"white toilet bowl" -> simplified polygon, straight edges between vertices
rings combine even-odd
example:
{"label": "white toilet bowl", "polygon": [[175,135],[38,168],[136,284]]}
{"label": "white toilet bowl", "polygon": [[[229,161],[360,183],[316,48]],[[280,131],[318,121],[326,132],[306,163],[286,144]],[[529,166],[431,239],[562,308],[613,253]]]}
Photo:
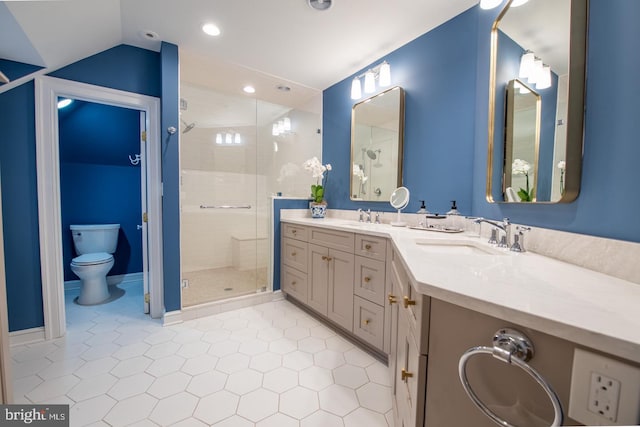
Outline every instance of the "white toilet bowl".
{"label": "white toilet bowl", "polygon": [[120,224],[93,224],[91,225],[70,225],[75,250],[79,256],[73,259],[70,266],[72,271],[81,279],[80,292],[77,303],[83,305],[90,305],[99,304],[108,300],[110,295],[106,279],[106,275],[114,265],[114,258],[111,254],[116,252]]}
{"label": "white toilet bowl", "polygon": [[92,253],[81,255],[73,259],[70,265],[71,269],[81,280],[80,293],[76,303],[83,305],[89,305],[98,304],[107,300],[110,296],[106,279],[106,275],[110,271],[114,264],[114,259],[112,255],[108,253],[103,252],[101,253]]}

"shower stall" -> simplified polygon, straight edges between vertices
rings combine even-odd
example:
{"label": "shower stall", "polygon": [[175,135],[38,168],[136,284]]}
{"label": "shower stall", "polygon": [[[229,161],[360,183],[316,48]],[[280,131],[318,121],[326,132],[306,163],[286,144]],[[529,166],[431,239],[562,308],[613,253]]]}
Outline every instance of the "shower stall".
{"label": "shower stall", "polygon": [[[181,224],[182,307],[187,307],[271,290],[270,274],[271,226],[271,196],[279,192],[287,196],[307,197],[311,179],[300,166],[310,156],[319,156],[321,148],[319,111],[308,111],[263,101],[250,97],[226,94],[182,80],[180,93]],[[288,129],[276,127],[286,121]]]}

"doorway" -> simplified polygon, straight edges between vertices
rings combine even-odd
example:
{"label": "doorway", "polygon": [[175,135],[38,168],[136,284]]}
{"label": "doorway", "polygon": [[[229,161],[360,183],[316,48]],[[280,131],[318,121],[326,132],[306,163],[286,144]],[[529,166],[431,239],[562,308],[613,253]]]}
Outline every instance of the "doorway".
{"label": "doorway", "polygon": [[147,208],[140,219],[148,262],[144,267],[143,276],[148,285],[148,300],[151,317],[161,317],[163,309],[162,283],[161,178],[160,114],[159,100],[153,97],[49,77],[38,77],[35,82],[36,90],[36,153],[38,177],[37,184],[38,189],[42,284],[43,288],[44,327],[45,339],[51,339],[63,336],[66,328],[65,319],[64,284],[61,216],[60,149],[57,100],[62,97],[141,111],[140,121],[144,124],[141,140],[140,162],[145,169],[146,187],[145,201]]}

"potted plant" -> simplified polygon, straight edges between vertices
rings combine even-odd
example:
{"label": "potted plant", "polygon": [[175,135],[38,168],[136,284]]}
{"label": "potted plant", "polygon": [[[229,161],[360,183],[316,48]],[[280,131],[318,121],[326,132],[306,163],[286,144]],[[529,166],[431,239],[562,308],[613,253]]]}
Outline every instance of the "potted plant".
{"label": "potted plant", "polygon": [[327,203],[324,198],[325,194],[325,187],[328,176],[328,172],[332,170],[330,164],[323,165],[316,156],[304,162],[303,165],[304,169],[311,172],[312,176],[316,179],[316,184],[311,185],[311,196],[310,209],[312,218],[324,218],[326,214]]}

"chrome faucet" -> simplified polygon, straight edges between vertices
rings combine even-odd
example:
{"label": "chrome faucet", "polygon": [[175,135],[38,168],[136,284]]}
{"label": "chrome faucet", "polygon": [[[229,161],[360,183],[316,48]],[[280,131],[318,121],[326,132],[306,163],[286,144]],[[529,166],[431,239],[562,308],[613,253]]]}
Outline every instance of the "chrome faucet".
{"label": "chrome faucet", "polygon": [[517,233],[513,235],[514,241],[511,246],[510,250],[516,252],[525,252],[524,241],[524,231],[530,231],[532,227],[516,226]]}
{"label": "chrome faucet", "polygon": [[478,218],[474,220],[474,223],[479,224],[483,222],[490,224],[496,228],[501,230],[504,232],[504,236],[501,237],[499,242],[496,235],[492,231],[491,237],[489,241],[490,244],[498,244],[499,247],[509,248],[511,243],[511,223],[508,217],[504,217],[501,223],[494,221],[489,220],[482,218]]}
{"label": "chrome faucet", "polygon": [[371,223],[371,209],[367,209],[366,213],[365,211],[366,217],[366,221],[367,223]]}
{"label": "chrome faucet", "polygon": [[359,207],[357,211],[359,215],[359,222],[363,222],[364,221],[363,216],[363,210],[360,208]]}

